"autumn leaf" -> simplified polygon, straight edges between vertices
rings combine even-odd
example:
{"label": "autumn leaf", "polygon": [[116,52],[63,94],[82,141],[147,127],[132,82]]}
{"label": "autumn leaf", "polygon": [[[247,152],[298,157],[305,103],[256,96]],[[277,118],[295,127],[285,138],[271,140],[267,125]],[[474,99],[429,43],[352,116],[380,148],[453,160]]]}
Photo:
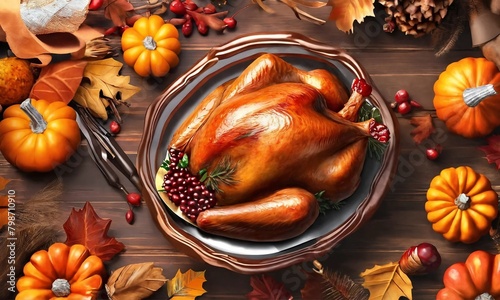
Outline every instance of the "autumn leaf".
{"label": "autumn leaf", "polygon": [[372,268],[364,271],[360,275],[364,280],[362,285],[370,291],[370,296],[369,300],[391,300],[398,299],[401,297],[405,297],[412,300],[412,283],[409,277],[403,272],[401,270],[398,263],[392,262],[384,265],[376,265]]}
{"label": "autumn leaf", "polygon": [[205,281],[205,271],[196,272],[190,269],[187,272],[183,273],[179,270],[177,272],[174,278],[167,281],[167,293],[170,300],[190,300],[202,295],[206,292],[202,286]]}
{"label": "autumn leaf", "polygon": [[349,276],[336,272],[325,269],[323,267],[318,261],[314,261],[313,263],[315,267],[312,272],[307,272],[307,276],[305,284],[301,291],[302,299],[321,299],[328,300],[339,299],[362,300],[368,299],[368,291],[359,284],[355,283]]}
{"label": "autumn leaf", "polygon": [[500,135],[492,135],[488,137],[487,136],[486,141],[488,145],[484,146],[480,146],[479,149],[483,151],[486,155],[486,158],[489,164],[496,164],[497,170],[500,170]]}
{"label": "autumn leaf", "polygon": [[99,60],[88,62],[83,74],[84,80],[76,92],[74,99],[78,104],[88,108],[96,115],[106,121],[108,117],[106,110],[106,106],[101,99],[101,93],[104,97],[113,98],[120,96],[121,101],[125,101],[141,90],[138,87],[131,85],[129,76],[121,76],[119,73],[123,65],[122,63],[112,58]]}
{"label": "autumn leaf", "polygon": [[432,121],[432,116],[429,114],[422,116],[415,116],[410,119],[410,124],[417,127],[410,132],[412,136],[415,143],[419,144],[430,136],[435,130],[435,128]]}
{"label": "autumn leaf", "polygon": [[91,254],[98,256],[104,261],[109,260],[124,249],[124,244],[118,241],[113,237],[109,237],[107,234],[111,223],[111,219],[103,219],[98,216],[90,203],[87,201],[82,209],[77,210],[73,208],[69,217],[63,226],[67,236],[65,243],[70,246],[76,244],[83,244],[90,250]]}
{"label": "autumn leaf", "polygon": [[153,262],[147,262],[145,263],[140,263],[127,265],[112,272],[105,286],[107,294],[110,300],[118,300],[123,299],[127,300],[136,299],[144,299],[150,296],[164,285],[167,280],[163,274],[163,268],[155,267]]}
{"label": "autumn leaf", "polygon": [[259,276],[255,276],[255,275],[250,278],[250,284],[253,289],[251,292],[246,295],[247,299],[252,300],[282,300],[286,299],[290,300],[294,298],[290,293],[285,287],[284,284],[279,282],[272,277],[266,274]]}
{"label": "autumn leaf", "polygon": [[82,80],[84,70],[87,63],[86,61],[67,60],[50,64],[42,68],[39,76],[31,91],[30,97],[36,99],[44,99],[50,101],[61,101],[68,103],[72,100]]}
{"label": "autumn leaf", "polygon": [[347,1],[343,0],[329,0],[327,5],[333,6],[328,19],[335,21],[338,29],[345,32],[352,32],[354,20],[359,23],[363,22],[364,18],[368,16],[374,16],[374,9],[373,0],[351,0]]}
{"label": "autumn leaf", "polygon": [[11,180],[6,178],[2,176],[0,176],[0,191],[4,189]]}
{"label": "autumn leaf", "polygon": [[125,0],[105,0],[103,4],[104,10],[104,16],[112,21],[114,25],[118,26],[122,26],[126,25],[127,12],[135,10],[133,6],[129,1]]}

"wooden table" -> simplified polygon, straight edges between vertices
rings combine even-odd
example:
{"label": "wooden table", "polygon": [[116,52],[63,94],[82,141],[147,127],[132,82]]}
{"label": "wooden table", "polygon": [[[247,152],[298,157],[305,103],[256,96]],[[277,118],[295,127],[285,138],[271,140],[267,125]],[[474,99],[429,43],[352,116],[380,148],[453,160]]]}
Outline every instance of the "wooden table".
{"label": "wooden table", "polygon": [[[398,33],[388,34],[382,31],[383,17],[380,11],[375,18],[367,18],[362,25],[356,24],[353,35],[340,32],[330,21],[324,27],[297,20],[291,10],[278,2],[269,2],[278,13],[270,16],[253,4],[237,16],[238,24],[235,30],[228,30],[223,33],[210,32],[208,36],[202,36],[195,32],[188,38],[181,37],[182,49],[179,66],[164,78],[144,79],[139,77],[128,67],[124,67],[122,74],[131,76],[132,83],[143,90],[130,100],[131,107],[124,115],[123,131],[116,139],[131,158],[135,160],[143,126],[145,112],[150,103],[176,78],[185,72],[211,48],[244,34],[284,30],[297,32],[345,50],[362,64],[370,74],[387,102],[391,102],[397,90],[404,88],[425,107],[406,116],[398,115],[401,145],[398,170],[392,186],[375,215],[359,230],[342,241],[322,262],[325,267],[344,273],[361,283],[359,274],[367,268],[398,260],[407,247],[429,241],[439,249],[443,259],[440,269],[430,276],[412,277],[414,299],[432,299],[442,286],[442,276],[445,269],[454,262],[463,261],[470,252],[476,249],[493,250],[493,245],[488,236],[471,245],[449,243],[431,229],[424,210],[425,194],[431,179],[447,166],[468,165],[490,178],[495,188],[499,188],[500,180],[495,166],[488,164],[478,146],[486,144],[484,139],[465,139],[447,132],[444,124],[435,117],[432,103],[434,82],[448,64],[467,56],[481,57],[481,51],[472,48],[468,30],[463,34],[455,48],[448,54],[436,58],[429,36],[417,39]],[[82,208],[86,200],[91,203],[100,217],[113,219],[109,233],[125,244],[127,250],[110,262],[107,269],[112,270],[127,264],[152,261],[163,269],[166,278],[172,278],[179,268],[183,273],[189,269],[197,271],[206,270],[207,281],[203,286],[208,292],[199,299],[243,299],[250,290],[250,276],[238,274],[193,259],[178,251],[164,238],[155,225],[146,206],[136,211],[135,225],[128,225],[124,217],[127,207],[123,201],[123,194],[108,185],[95,165],[86,154],[87,142],[83,141],[78,155],[74,158],[71,168],[62,175],[63,189],[60,207],[61,226],[73,207]],[[411,115],[432,113],[436,127],[444,132],[438,141],[445,149],[437,162],[425,159],[425,146],[416,146],[409,133],[414,127],[408,123]],[[11,187],[16,190],[17,199],[21,204],[57,178],[57,174],[28,174],[17,171],[0,156],[0,175],[13,180]],[[277,280],[283,281],[296,298],[300,299],[300,288],[305,282],[298,265],[271,273]],[[251,1],[234,0],[229,10],[235,12]],[[154,295],[151,299],[165,299],[165,290]],[[326,18],[329,12],[327,8],[318,10],[319,16]],[[126,182],[131,191],[132,185]]]}

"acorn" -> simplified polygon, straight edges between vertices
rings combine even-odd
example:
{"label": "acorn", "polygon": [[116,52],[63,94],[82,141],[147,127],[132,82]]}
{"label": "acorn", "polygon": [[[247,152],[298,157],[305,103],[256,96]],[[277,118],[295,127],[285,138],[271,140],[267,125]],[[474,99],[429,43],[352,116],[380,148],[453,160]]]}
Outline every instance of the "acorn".
{"label": "acorn", "polygon": [[441,263],[441,257],[438,251],[435,246],[429,243],[422,243],[416,246],[413,246],[406,250],[400,259],[399,264],[400,268],[405,274],[410,275],[422,275],[430,273],[438,269]]}
{"label": "acorn", "polygon": [[14,57],[0,58],[0,104],[4,107],[14,104],[18,104],[27,98],[28,98],[35,81],[34,74],[29,62],[25,60]]}

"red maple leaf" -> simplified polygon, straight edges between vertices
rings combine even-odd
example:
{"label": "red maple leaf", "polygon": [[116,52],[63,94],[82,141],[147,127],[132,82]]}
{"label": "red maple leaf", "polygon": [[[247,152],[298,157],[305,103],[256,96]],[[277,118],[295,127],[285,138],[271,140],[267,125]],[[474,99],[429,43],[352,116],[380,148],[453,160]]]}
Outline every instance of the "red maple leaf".
{"label": "red maple leaf", "polygon": [[486,158],[488,162],[488,163],[492,164],[495,163],[498,170],[499,168],[500,170],[500,135],[492,135],[488,137],[487,136],[486,141],[489,145],[477,147],[481,150],[486,154]]}
{"label": "red maple leaf", "polygon": [[65,243],[70,246],[76,244],[81,244],[86,246],[92,254],[97,256],[104,261],[109,260],[124,249],[124,244],[118,241],[113,237],[109,237],[107,234],[111,223],[111,219],[103,219],[98,216],[89,202],[86,202],[82,209],[77,210],[73,208],[67,220],[63,225],[65,231],[67,236]]}
{"label": "red maple leaf", "polygon": [[105,0],[103,4],[104,10],[104,16],[112,21],[115,26],[125,26],[127,17],[128,17],[127,13],[133,11],[135,7],[131,3],[126,0]]}
{"label": "red maple leaf", "polygon": [[411,131],[411,134],[415,143],[419,144],[430,136],[435,130],[432,120],[432,116],[429,114],[422,116],[415,116],[410,119],[410,124],[414,126],[416,126],[416,128]]}
{"label": "red maple leaf", "polygon": [[252,276],[250,279],[250,284],[253,289],[251,292],[246,295],[248,300],[285,300],[283,299],[291,300],[294,298],[290,293],[285,287],[284,284],[277,281],[272,277],[268,275],[262,275],[260,276]]}

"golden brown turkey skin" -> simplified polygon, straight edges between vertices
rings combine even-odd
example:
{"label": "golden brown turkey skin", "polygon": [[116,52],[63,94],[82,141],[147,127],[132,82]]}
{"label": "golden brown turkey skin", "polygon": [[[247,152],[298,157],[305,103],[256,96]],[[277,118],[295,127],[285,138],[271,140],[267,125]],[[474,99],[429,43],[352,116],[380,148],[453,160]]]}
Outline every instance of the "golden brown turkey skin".
{"label": "golden brown turkey skin", "polygon": [[[345,157],[341,155],[350,144],[368,136],[368,123],[354,123],[347,121],[327,109],[324,99],[317,89],[302,83],[280,83],[246,94],[238,95],[218,106],[205,123],[195,134],[187,150],[190,155],[190,168],[193,173],[197,173],[203,168],[210,174],[224,163],[229,164],[233,171],[230,185],[220,181],[218,188],[224,192],[218,194],[218,205],[226,205],[244,202],[274,190],[294,186],[308,187],[313,185],[316,189],[313,193],[325,190],[326,194],[337,199],[346,192],[338,194],[336,191],[344,188],[346,181],[352,180],[356,181],[356,174],[352,171],[359,169],[348,166],[353,163],[351,156]],[[325,160],[339,164],[345,164],[338,158],[351,159],[345,162],[346,166],[342,168],[324,164]],[[327,174],[329,178],[321,178],[314,184],[308,183],[316,177],[321,177],[319,173]],[[318,169],[320,165],[329,170]],[[360,153],[360,158],[364,157],[364,153]],[[345,180],[336,181],[340,177]]]}

